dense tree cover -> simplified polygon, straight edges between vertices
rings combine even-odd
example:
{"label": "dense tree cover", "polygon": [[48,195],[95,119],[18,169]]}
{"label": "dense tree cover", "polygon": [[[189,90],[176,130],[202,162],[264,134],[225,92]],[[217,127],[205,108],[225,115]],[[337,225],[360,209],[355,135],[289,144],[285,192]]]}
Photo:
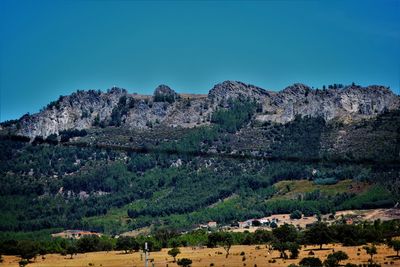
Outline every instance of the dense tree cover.
{"label": "dense tree cover", "polygon": [[214,112],[211,118],[211,122],[217,124],[220,130],[230,132],[228,133],[233,133],[237,131],[241,128],[247,123],[249,122],[252,116],[256,110],[256,103],[251,101],[248,98],[247,100],[235,99],[236,100],[228,99],[228,109],[220,109]]}
{"label": "dense tree cover", "polygon": [[109,123],[110,126],[120,126],[123,121],[124,116],[128,113],[129,109],[133,107],[135,103],[135,101],[132,97],[122,96],[119,100],[117,106],[114,107],[111,114],[111,119]]}
{"label": "dense tree cover", "polygon": [[[359,195],[344,193],[333,195],[325,195],[317,191],[305,194],[302,199],[272,200],[266,201],[276,193],[273,184],[283,180],[314,179],[326,176],[335,177],[339,180],[346,178],[358,179],[357,174],[370,171],[359,166],[327,164],[304,164],[293,162],[270,162],[263,160],[243,160],[212,158],[186,157],[163,154],[125,154],[121,152],[60,146],[34,145],[7,140],[0,143],[3,149],[0,155],[4,160],[0,164],[0,180],[2,184],[0,197],[3,214],[0,223],[0,230],[27,231],[59,227],[118,232],[118,224],[108,231],[102,224],[92,224],[84,221],[85,218],[107,214],[111,208],[121,209],[132,203],[138,203],[126,209],[125,215],[131,218],[127,227],[132,228],[149,225],[157,221],[177,229],[187,229],[210,220],[215,220],[219,223],[231,223],[238,220],[261,217],[274,213],[288,213],[298,211],[307,216],[319,213],[325,214],[340,208],[359,208],[388,206],[394,203],[394,196],[382,187],[372,187],[367,193]],[[227,202],[222,202],[212,208],[206,207],[230,196],[236,196]],[[179,158],[183,165],[178,167],[173,165]],[[198,136],[204,136],[208,132],[201,130]],[[317,174],[312,173],[312,169],[319,169]]]}
{"label": "dense tree cover", "polygon": [[[398,166],[364,165],[351,162],[313,161],[319,155],[321,139],[332,126],[317,118],[297,118],[292,123],[261,126],[274,142],[266,153],[279,158],[291,157],[291,160],[269,160],[251,157],[235,158],[212,156],[203,157],[192,152],[206,152],[211,150],[224,154],[230,146],[232,138],[240,133],[239,128],[249,127],[249,121],[256,107],[255,103],[247,101],[230,101],[227,108],[222,108],[214,114],[214,122],[211,126],[192,129],[172,140],[160,140],[144,144],[151,148],[157,148],[159,152],[143,154],[106,149],[82,148],[50,144],[58,138],[54,136],[43,143],[28,143],[20,137],[0,135],[0,206],[2,213],[0,224],[0,231],[30,231],[60,227],[86,229],[116,234],[120,232],[154,224],[160,224],[178,230],[187,230],[198,224],[213,220],[223,225],[251,218],[257,218],[276,213],[301,213],[305,215],[325,214],[343,209],[390,207],[400,200]],[[338,193],[328,194],[315,190],[289,198],[273,198],[279,193],[273,184],[285,180],[306,180],[312,181],[315,186],[333,185],[345,179],[351,179],[356,182],[365,183],[365,190],[348,190]],[[392,113],[378,118],[371,127],[392,132],[394,127]],[[127,220],[120,224],[107,221],[112,211]],[[132,104],[130,99],[120,98],[121,115]],[[80,135],[72,130],[60,134],[69,137]],[[96,132],[89,137],[96,137],[104,132]],[[235,125],[234,130],[227,125]]]}
{"label": "dense tree cover", "polygon": [[277,126],[277,130],[281,135],[276,137],[279,138],[273,143],[272,150],[274,155],[285,158],[296,158],[312,160],[320,157],[321,134],[326,130],[326,124],[324,118],[303,118],[300,116],[296,116],[295,120],[291,123]]}

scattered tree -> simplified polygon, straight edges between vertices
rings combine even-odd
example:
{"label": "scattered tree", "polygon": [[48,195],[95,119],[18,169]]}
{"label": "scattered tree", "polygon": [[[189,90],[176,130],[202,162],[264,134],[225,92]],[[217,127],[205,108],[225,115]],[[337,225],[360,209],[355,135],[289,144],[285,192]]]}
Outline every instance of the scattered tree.
{"label": "scattered tree", "polygon": [[27,260],[29,263],[30,259],[35,258],[38,253],[38,247],[36,242],[28,240],[24,240],[19,242],[18,243],[17,249],[19,252],[19,254],[22,260]]}
{"label": "scattered tree", "polygon": [[300,219],[302,218],[302,214],[301,211],[297,210],[293,211],[290,215],[290,219]]}
{"label": "scattered tree", "polygon": [[373,255],[377,254],[377,249],[375,245],[370,245],[372,246],[364,246],[363,248],[366,252],[366,253],[370,255],[370,260],[372,263],[373,259]]}
{"label": "scattered tree", "polygon": [[229,254],[229,252],[233,243],[233,241],[232,236],[228,233],[224,233],[222,236],[222,243],[224,250],[225,248],[226,254],[226,258],[228,258]]}
{"label": "scattered tree", "polygon": [[289,242],[288,245],[288,249],[290,252],[291,253],[290,256],[291,259],[296,259],[298,257],[299,253],[300,245],[294,242]]}
{"label": "scattered tree", "polygon": [[131,252],[133,250],[139,250],[139,245],[137,241],[134,238],[125,236],[122,236],[117,239],[116,248],[119,250],[124,250],[126,254],[129,252]]}
{"label": "scattered tree", "polygon": [[24,259],[21,260],[17,263],[19,263],[19,267],[24,267],[30,262],[28,260]]}
{"label": "scattered tree", "polygon": [[66,249],[66,253],[70,255],[70,259],[72,259],[74,254],[77,254],[78,253],[78,249],[75,243],[71,243],[67,245]]}
{"label": "scattered tree", "polygon": [[280,253],[280,257],[283,258],[287,258],[287,256],[285,252],[286,250],[290,250],[291,246],[294,248],[294,245],[291,244],[297,241],[297,232],[296,228],[292,225],[288,224],[284,224],[272,230],[274,238],[274,240],[272,244],[273,249],[278,250]]}
{"label": "scattered tree", "polygon": [[392,240],[388,243],[389,247],[393,248],[394,252],[395,250],[397,254],[395,255],[398,257],[399,257],[400,245],[400,240]]}
{"label": "scattered tree", "polygon": [[168,254],[174,258],[173,262],[176,262],[176,256],[181,253],[179,249],[179,248],[174,247],[173,249],[172,247],[172,249],[168,251]]}
{"label": "scattered tree", "polygon": [[179,259],[177,262],[177,263],[179,266],[188,267],[192,264],[192,260],[187,258],[181,258],[183,259]]}
{"label": "scattered tree", "polygon": [[338,251],[333,253],[332,253],[328,255],[326,260],[324,261],[324,265],[327,267],[335,267],[339,266],[340,261],[342,261],[348,259],[348,255],[344,252],[342,251]]}
{"label": "scattered tree", "polygon": [[331,241],[332,241],[330,228],[326,224],[321,222],[318,222],[314,224],[307,230],[306,231],[304,237],[306,242],[310,244],[316,244],[320,246],[320,249],[322,249],[323,244],[327,244]]}
{"label": "scattered tree", "polygon": [[322,267],[322,263],[320,259],[319,258],[311,257],[305,257],[307,258],[303,258],[299,263],[300,266],[303,267]]}

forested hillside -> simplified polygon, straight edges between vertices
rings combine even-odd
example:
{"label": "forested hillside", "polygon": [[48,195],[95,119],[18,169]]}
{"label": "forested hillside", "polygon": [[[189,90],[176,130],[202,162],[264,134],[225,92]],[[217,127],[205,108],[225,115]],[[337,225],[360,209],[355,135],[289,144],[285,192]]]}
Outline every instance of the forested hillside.
{"label": "forested hillside", "polygon": [[[334,120],[328,122],[322,117],[297,117],[289,123],[261,122],[253,120],[259,106],[250,99],[228,101],[226,106],[219,107],[212,115],[209,124],[191,128],[169,127],[155,125],[147,129],[130,129],[117,124],[105,127],[97,126],[87,130],[64,131],[44,138],[38,136],[31,142],[22,136],[16,136],[5,127],[1,132],[0,151],[0,208],[2,212],[0,223],[0,231],[32,231],[57,228],[94,230],[114,234],[147,226],[153,229],[165,227],[177,230],[191,229],[198,224],[212,220],[222,224],[227,224],[250,218],[261,217],[274,213],[288,213],[298,210],[307,215],[331,212],[342,209],[360,209],[382,207],[392,207],[400,198],[399,185],[400,111],[385,112],[373,118],[360,120],[350,123]],[[282,187],[280,181],[309,181],[307,188],[295,190],[290,186]],[[331,190],[324,190],[328,186],[337,185]]]}

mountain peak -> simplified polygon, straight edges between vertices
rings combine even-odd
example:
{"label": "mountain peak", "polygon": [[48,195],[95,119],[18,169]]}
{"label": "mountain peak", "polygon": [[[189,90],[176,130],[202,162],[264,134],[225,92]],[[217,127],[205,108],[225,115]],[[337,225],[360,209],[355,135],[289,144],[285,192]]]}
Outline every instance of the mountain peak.
{"label": "mountain peak", "polygon": [[294,84],[289,86],[285,88],[282,92],[292,94],[304,94],[310,91],[311,89],[310,87],[304,84],[300,83],[294,83]]}
{"label": "mountain peak", "polygon": [[239,81],[226,80],[226,81],[216,84],[209,92],[209,98],[218,98],[216,99],[225,98],[225,99],[232,98],[236,98],[242,96],[254,97],[258,97],[262,95],[267,94],[267,91],[259,87],[249,84],[244,83]]}
{"label": "mountain peak", "polygon": [[153,95],[154,97],[154,101],[157,102],[167,102],[171,103],[173,102],[179,97],[177,93],[167,85],[161,84],[155,90]]}
{"label": "mountain peak", "polygon": [[164,84],[159,84],[161,85],[157,86],[154,92],[154,95],[160,94],[165,95],[176,94],[176,92],[168,86]]}

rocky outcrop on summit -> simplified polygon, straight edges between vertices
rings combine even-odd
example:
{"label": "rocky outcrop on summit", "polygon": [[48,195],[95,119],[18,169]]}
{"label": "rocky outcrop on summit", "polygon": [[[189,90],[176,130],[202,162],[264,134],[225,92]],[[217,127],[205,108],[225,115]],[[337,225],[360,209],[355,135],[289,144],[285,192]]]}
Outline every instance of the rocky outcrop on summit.
{"label": "rocky outcrop on summit", "polygon": [[225,81],[216,85],[209,91],[208,98],[216,102],[221,102],[221,101],[225,103],[229,99],[244,98],[248,98],[252,100],[261,101],[275,92],[270,92],[256,86],[237,81]]}
{"label": "rocky outcrop on summit", "polygon": [[110,117],[113,109],[117,104],[120,98],[127,94],[126,90],[114,88],[105,93],[93,90],[85,91],[78,91],[68,96],[61,96],[58,100],[51,103],[39,113],[31,115],[24,115],[19,121],[19,129],[18,134],[30,137],[41,136],[46,137],[54,133],[69,129],[86,129],[91,127],[96,119],[100,121]]}
{"label": "rocky outcrop on summit", "polygon": [[239,99],[243,101],[253,101],[257,103],[258,108],[252,119],[264,122],[286,123],[293,120],[298,116],[322,117],[327,121],[337,118],[347,122],[376,116],[387,110],[400,109],[400,99],[387,88],[382,86],[374,86],[362,87],[353,85],[337,89],[312,89],[306,85],[298,83],[292,85],[279,92],[268,91],[256,86],[236,81],[225,81],[214,86],[207,95],[180,95],[166,85],[161,85],[156,88],[153,96],[147,96],[135,94],[129,94],[125,89],[113,88],[104,93],[92,90],[86,91],[79,91],[69,96],[64,96],[53,102],[40,112],[36,114],[23,116],[18,123],[17,134],[30,137],[41,136],[46,137],[54,133],[69,129],[85,129],[93,127],[100,127],[112,126],[134,128],[151,128],[156,126],[177,127],[193,127],[197,125],[209,124],[212,113],[218,108],[229,108],[229,99]]}
{"label": "rocky outcrop on summit", "polygon": [[388,88],[381,86],[372,86],[366,87],[354,86],[350,86],[338,89],[316,90],[302,84],[295,84],[286,88],[263,103],[263,110],[262,114],[257,115],[257,119],[263,121],[272,121],[282,123],[291,121],[297,116],[323,117],[327,121],[337,118],[347,119],[348,118],[354,119],[367,118],[380,114],[386,110],[398,109],[400,105],[399,97],[392,93]]}
{"label": "rocky outcrop on summit", "polygon": [[160,85],[155,89],[153,99],[154,97],[154,102],[169,102],[171,103],[176,101],[179,97],[177,93],[169,87],[166,85]]}

